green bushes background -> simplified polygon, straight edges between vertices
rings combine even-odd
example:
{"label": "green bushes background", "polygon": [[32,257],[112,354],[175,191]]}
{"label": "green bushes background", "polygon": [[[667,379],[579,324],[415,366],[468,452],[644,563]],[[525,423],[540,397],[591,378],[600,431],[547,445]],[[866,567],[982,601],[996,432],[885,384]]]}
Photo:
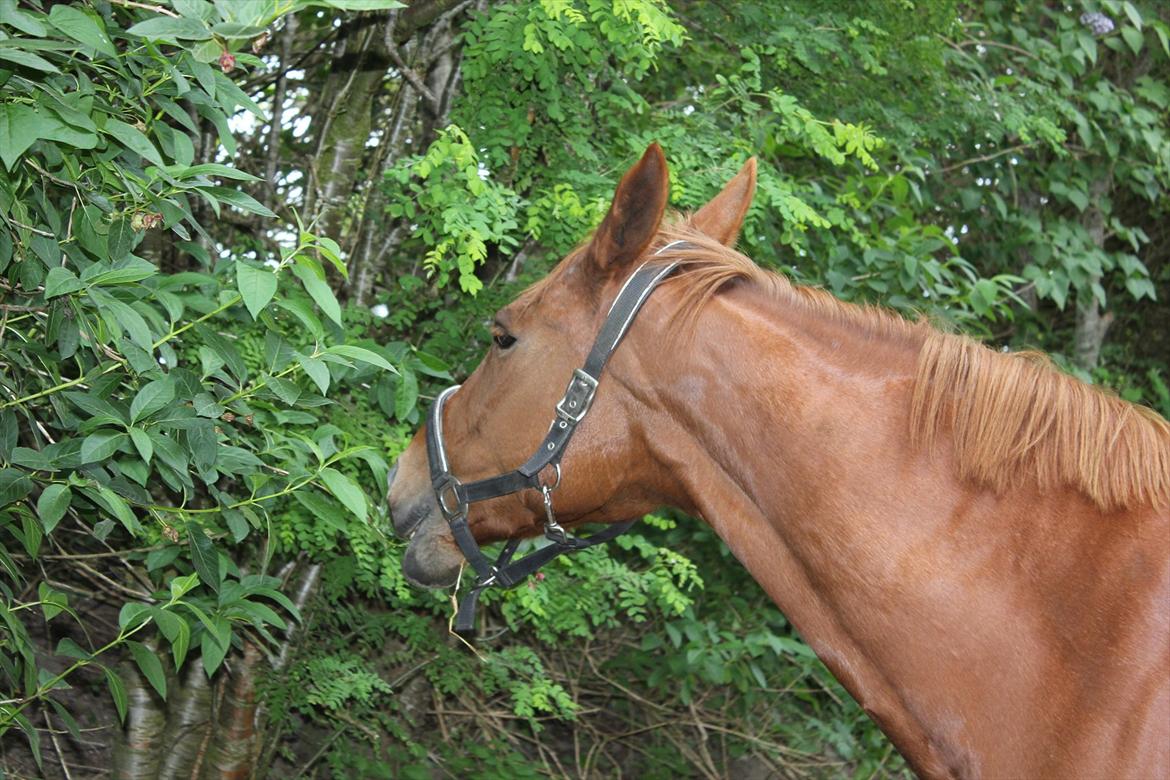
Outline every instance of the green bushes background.
{"label": "green bushes background", "polygon": [[708,528],[666,509],[611,545],[560,560],[516,591],[488,596],[483,638],[473,650],[448,635],[449,596],[407,586],[384,506],[386,475],[437,388],[472,370],[487,346],[490,315],[580,241],[603,215],[618,175],[654,139],[671,163],[672,207],[697,208],[751,156],[760,158],[759,190],[740,243],[757,262],[852,301],[879,303],[1007,347],[1045,347],[1067,369],[1169,415],[1167,341],[1170,58],[1166,9],[1156,2],[747,2],[552,0],[506,3],[370,0],[178,0],[0,1],[0,771],[16,777],[440,777],[903,776],[902,761]]}

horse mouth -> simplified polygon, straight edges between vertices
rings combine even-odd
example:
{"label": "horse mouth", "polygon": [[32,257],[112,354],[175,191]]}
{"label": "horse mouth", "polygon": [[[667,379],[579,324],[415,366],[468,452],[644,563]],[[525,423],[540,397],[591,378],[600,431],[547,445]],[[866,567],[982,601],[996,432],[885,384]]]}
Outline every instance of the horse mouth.
{"label": "horse mouth", "polygon": [[431,513],[434,508],[430,502],[420,501],[415,503],[403,512],[394,512],[391,507],[392,524],[396,535],[400,538],[410,540],[418,529]]}
{"label": "horse mouth", "polygon": [[410,540],[402,560],[402,570],[407,581],[416,586],[431,589],[448,588],[455,584],[465,559],[458,550],[444,522],[435,515],[428,515],[419,520],[411,530]]}

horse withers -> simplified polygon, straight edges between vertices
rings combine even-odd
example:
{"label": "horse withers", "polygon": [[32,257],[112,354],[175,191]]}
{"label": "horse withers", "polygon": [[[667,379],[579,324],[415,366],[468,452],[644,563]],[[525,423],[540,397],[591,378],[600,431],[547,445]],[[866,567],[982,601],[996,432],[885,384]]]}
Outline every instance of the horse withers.
{"label": "horse withers", "polygon": [[[755,162],[749,162],[711,202],[690,216],[664,224],[669,182],[663,152],[653,144],[619,183],[611,208],[594,236],[495,317],[491,352],[440,411],[450,473],[466,482],[516,469],[546,439],[550,415],[634,268],[649,260],[678,266],[649,298],[598,382],[591,409],[563,454],[555,494],[556,516],[564,526],[625,521],[668,504],[700,518],[712,527],[921,776],[933,778],[1154,778],[1170,776],[1170,425],[1156,415],[1061,374],[1034,356],[1004,354],[877,309],[856,307],[762,270],[732,249],[755,190]],[[451,586],[465,562],[429,479],[426,439],[421,431],[399,460],[389,500],[397,532],[410,538],[403,567],[410,580],[430,588]],[[549,521],[541,489],[524,489],[464,508],[475,543],[537,536]]]}

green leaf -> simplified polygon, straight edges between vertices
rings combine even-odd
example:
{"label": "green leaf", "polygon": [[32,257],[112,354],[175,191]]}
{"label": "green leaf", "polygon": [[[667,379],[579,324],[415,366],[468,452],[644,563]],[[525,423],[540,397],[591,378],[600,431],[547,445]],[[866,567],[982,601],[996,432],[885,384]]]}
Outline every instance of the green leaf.
{"label": "green leaf", "polygon": [[177,601],[199,584],[200,580],[197,574],[191,574],[183,576],[177,577],[172,580],[170,584],[170,588],[171,598]]}
{"label": "green leaf", "polygon": [[88,295],[93,298],[100,308],[109,312],[120,327],[125,330],[133,343],[148,352],[153,351],[153,341],[149,327],[141,315],[130,306],[104,292],[99,288],[90,288]]}
{"label": "green leaf", "polygon": [[279,377],[274,376],[267,379],[267,387],[282,401],[289,406],[295,406],[301,395],[301,388],[295,383]]}
{"label": "green leaf", "polygon": [[318,305],[325,314],[338,325],[342,324],[340,307],[331,289],[321,273],[299,260],[298,264],[292,267],[292,271],[302,283],[306,291]]}
{"label": "green leaf", "polygon": [[110,693],[114,701],[120,722],[125,723],[126,719],[128,704],[128,699],[126,690],[124,685],[120,678],[111,668],[103,666],[103,671],[105,675]]}
{"label": "green leaf", "polygon": [[148,261],[138,258],[130,258],[129,260],[120,262],[118,267],[98,272],[90,277],[88,273],[83,273],[83,279],[92,285],[111,286],[129,284],[157,275],[159,271],[158,267]]}
{"label": "green leaf", "polygon": [[415,409],[419,395],[419,390],[417,377],[413,371],[404,370],[395,395],[395,416],[400,420],[406,420],[410,413]]}
{"label": "green leaf", "polygon": [[347,528],[343,514],[334,502],[313,491],[299,490],[293,494],[295,499],[303,506],[308,509],[320,520],[338,531],[345,532]]}
{"label": "green leaf", "polygon": [[16,534],[24,546],[29,556],[35,559],[38,555],[41,543],[43,539],[43,531],[41,526],[31,514],[26,512],[20,512],[21,526],[22,533]]}
{"label": "green leaf", "polygon": [[46,487],[37,501],[37,513],[46,534],[50,534],[62,518],[70,505],[72,498],[72,492],[68,485],[56,483]]}
{"label": "green leaf", "polygon": [[153,606],[151,609],[151,614],[160,631],[168,641],[173,641],[179,630],[180,625],[185,621],[171,611],[158,606]]}
{"label": "green leaf", "polygon": [[38,594],[45,620],[49,621],[68,608],[68,598],[66,594],[55,590],[45,582],[41,582],[38,586]]}
{"label": "green leaf", "polygon": [[1133,25],[1140,31],[1143,27],[1143,19],[1137,8],[1131,3],[1131,2],[1125,1],[1122,5],[1124,11]]}
{"label": "green leaf", "polygon": [[[0,106],[0,159],[8,169],[12,170],[16,162],[31,145],[44,136],[48,123],[41,114],[27,105],[11,103]],[[0,58],[6,50],[0,48]]]}
{"label": "green leaf", "polygon": [[169,378],[152,381],[143,386],[135,396],[130,405],[130,414],[132,423],[149,416],[167,406],[175,397],[174,381]]}
{"label": "green leaf", "polygon": [[230,625],[223,621],[227,626],[226,636],[220,636],[211,631],[205,631],[202,637],[201,650],[201,659],[206,674],[210,678],[222,663],[230,647],[231,632]]}
{"label": "green leaf", "polygon": [[172,641],[172,653],[174,660],[176,671],[181,667],[186,657],[189,648],[191,635],[190,627],[186,621],[181,621],[178,634]]}
{"label": "green leaf", "polygon": [[1140,300],[1144,297],[1148,297],[1151,301],[1156,299],[1156,290],[1155,286],[1151,280],[1143,277],[1134,276],[1126,279],[1125,287],[1135,299]]}
{"label": "green leaf", "polygon": [[175,43],[179,40],[193,40],[197,41],[208,40],[212,38],[212,34],[205,24],[197,20],[189,18],[175,18],[163,16],[145,20],[134,25],[127,30],[128,34],[141,36],[148,39],[166,42]]}
{"label": "green leaf", "polygon": [[[129,254],[133,249],[136,238],[130,219],[123,215],[113,221],[110,227],[108,237],[109,260],[120,260]],[[97,283],[101,282],[95,279]]]}
{"label": "green leaf", "polygon": [[322,396],[327,393],[330,382],[330,373],[327,365],[320,360],[310,356],[298,356],[297,360],[305,372],[318,387]]}
{"label": "green leaf", "polygon": [[366,497],[361,489],[351,478],[332,468],[326,468],[321,471],[321,477],[329,491],[347,508],[363,521],[367,519],[368,510]]}
{"label": "green leaf", "polygon": [[227,509],[222,512],[226,524],[232,535],[233,541],[238,543],[247,537],[251,528],[242,512],[238,510],[231,509]]}
{"label": "green leaf", "polygon": [[188,526],[189,545],[192,562],[201,582],[207,585],[216,592],[220,591],[221,579],[220,565],[218,553],[213,543],[200,526],[192,524]]}
{"label": "green leaf", "polygon": [[144,462],[149,464],[153,456],[153,445],[149,435],[145,430],[138,428],[129,428],[129,434],[134,445],[140,456]]}
{"label": "green leaf", "polygon": [[182,166],[178,165],[165,167],[166,172],[173,177],[180,180],[201,176],[217,176],[223,178],[246,181],[260,181],[259,177],[226,165],[214,163],[204,163],[190,166]]}
{"label": "green leaf", "polygon": [[92,16],[70,5],[54,5],[49,14],[49,22],[67,36],[111,57],[117,57],[118,53],[103,26]]}
{"label": "green leaf", "polygon": [[277,279],[274,273],[269,269],[252,266],[241,261],[236,261],[236,267],[238,288],[249,311],[255,320],[273,297],[277,289]]}
{"label": "green leaf", "polygon": [[145,645],[136,641],[129,641],[128,645],[135,663],[153,687],[159,694],[161,698],[165,700],[167,696],[167,687],[165,674],[161,663],[157,655]]}
{"label": "green leaf", "polygon": [[135,127],[119,120],[111,118],[106,122],[105,131],[123,144],[126,148],[160,167],[164,165],[163,159],[146,135]]}
{"label": "green leaf", "polygon": [[46,36],[47,30],[36,17],[22,11],[17,7],[14,0],[2,0],[0,4],[0,21],[13,27],[31,36],[39,38]]}
{"label": "green leaf", "polygon": [[25,734],[29,744],[29,750],[33,757],[38,767],[43,770],[43,759],[41,754],[40,737],[39,731],[24,714],[18,711],[14,711],[6,705],[6,709],[13,714],[10,716],[17,724]]}
{"label": "green leaf", "polygon": [[72,714],[59,702],[49,697],[48,703],[52,706],[58,717],[62,722],[68,732],[76,741],[81,742],[82,738],[80,728]]}
{"label": "green leaf", "polygon": [[338,355],[374,365],[385,370],[398,373],[397,369],[384,358],[371,350],[351,345],[336,345],[329,347],[325,350],[326,354]]}
{"label": "green leaf", "polygon": [[118,621],[118,625],[121,630],[126,631],[134,629],[147,622],[151,619],[151,607],[145,604],[138,602],[126,602],[119,611]]}
{"label": "green leaf", "polygon": [[70,638],[66,637],[60,640],[54,654],[80,660],[89,660],[93,655],[87,651]]}
{"label": "green leaf", "polygon": [[22,66],[49,73],[60,73],[59,69],[46,59],[25,50],[3,47],[0,50],[0,59]]}
{"label": "green leaf", "polygon": [[226,203],[246,212],[266,217],[273,217],[277,215],[250,195],[239,191],[224,187],[205,187],[200,190],[213,197],[217,200]]}
{"label": "green leaf", "polygon": [[45,290],[44,295],[46,300],[82,289],[83,285],[73,272],[65,267],[55,266],[48,271],[44,282]]}
{"label": "green leaf", "polygon": [[132,535],[137,535],[142,530],[137,518],[125,500],[110,489],[104,486],[100,486],[97,491],[98,498],[105,507]]}
{"label": "green leaf", "polygon": [[1143,34],[1139,29],[1132,27],[1122,27],[1120,32],[1126,43],[1135,55],[1139,53],[1143,44]]}
{"label": "green leaf", "polygon": [[112,431],[98,431],[88,436],[83,440],[80,452],[82,463],[93,463],[103,461],[113,456],[126,439],[126,434]]}

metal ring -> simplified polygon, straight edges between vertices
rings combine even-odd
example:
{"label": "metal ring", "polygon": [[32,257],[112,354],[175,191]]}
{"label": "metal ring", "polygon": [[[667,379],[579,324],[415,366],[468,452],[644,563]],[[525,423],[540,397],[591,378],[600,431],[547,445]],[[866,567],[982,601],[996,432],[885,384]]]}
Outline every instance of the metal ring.
{"label": "metal ring", "polygon": [[[446,481],[436,490],[436,494],[441,511],[448,520],[462,515],[466,510],[466,506],[460,498],[457,489],[461,483],[453,476],[449,475]],[[456,504],[454,509],[448,507],[446,498],[452,496]]]}
{"label": "metal ring", "polygon": [[551,484],[547,484],[541,481],[541,490],[550,492],[556,490],[560,485],[562,477],[561,463],[557,462],[552,464],[555,470],[555,479]]}

